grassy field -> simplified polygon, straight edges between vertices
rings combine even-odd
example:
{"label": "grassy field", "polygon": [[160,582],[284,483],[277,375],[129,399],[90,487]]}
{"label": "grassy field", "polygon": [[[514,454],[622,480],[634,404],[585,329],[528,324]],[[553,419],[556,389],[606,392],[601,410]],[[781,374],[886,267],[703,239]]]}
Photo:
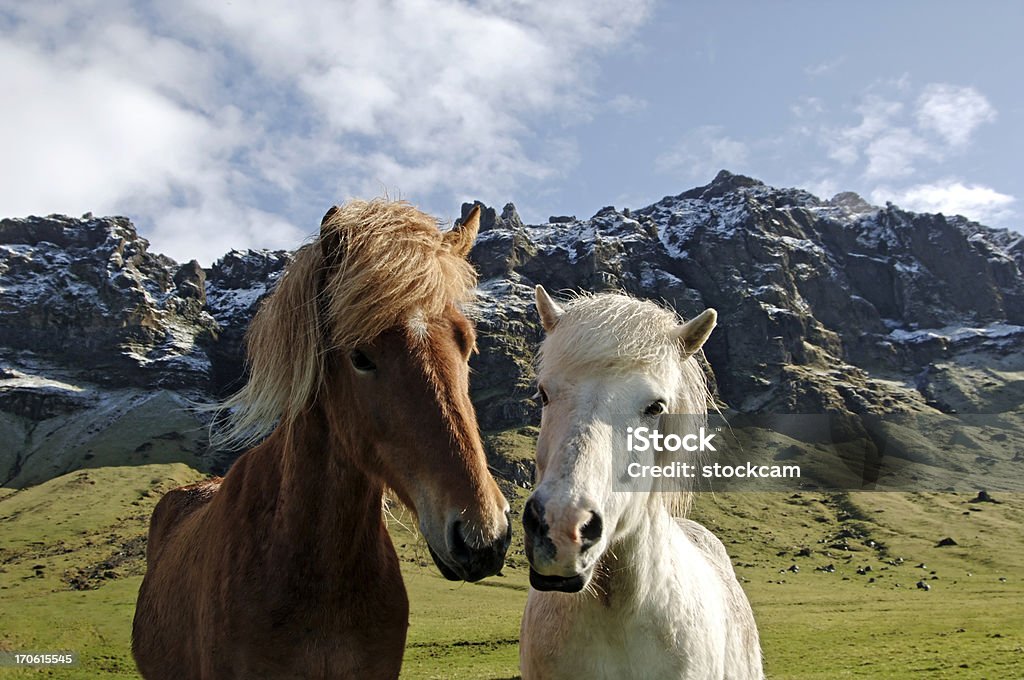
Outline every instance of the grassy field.
{"label": "grassy field", "polygon": [[[1024,497],[998,498],[1002,503],[970,503],[971,495],[878,493],[849,495],[737,493],[699,496],[692,514],[718,533],[731,553],[759,621],[768,673],[771,678],[1024,678]],[[143,574],[146,522],[153,505],[165,490],[202,477],[204,473],[180,462],[161,462],[159,443],[140,464],[81,469],[34,486],[0,493],[0,649],[28,651],[74,650],[82,657],[76,669],[0,669],[0,676],[81,678],[136,677],[128,646],[135,596]],[[410,517],[396,509],[391,530],[401,553],[412,609],[403,677],[501,679],[518,676],[518,622],[527,592],[527,573],[519,536],[503,574],[478,584],[452,584],[439,577],[420,539],[408,529]],[[527,491],[510,485],[506,490],[520,508]],[[954,538],[956,546],[937,546],[944,537]]]}

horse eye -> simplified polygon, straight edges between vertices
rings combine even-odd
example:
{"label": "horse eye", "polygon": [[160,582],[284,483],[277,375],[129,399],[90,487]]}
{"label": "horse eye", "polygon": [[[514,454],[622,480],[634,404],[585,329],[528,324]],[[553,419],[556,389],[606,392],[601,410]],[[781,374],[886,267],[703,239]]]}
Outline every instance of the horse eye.
{"label": "horse eye", "polygon": [[542,387],[538,386],[538,391],[533,397],[535,400],[539,398],[541,402],[542,406],[547,406],[549,402],[548,395]]}
{"label": "horse eye", "polygon": [[349,356],[352,365],[357,371],[364,372],[368,372],[376,370],[376,366],[361,350],[353,350]]}
{"label": "horse eye", "polygon": [[666,403],[662,400],[657,400],[649,405],[643,413],[648,416],[655,416],[660,415],[666,412]]}

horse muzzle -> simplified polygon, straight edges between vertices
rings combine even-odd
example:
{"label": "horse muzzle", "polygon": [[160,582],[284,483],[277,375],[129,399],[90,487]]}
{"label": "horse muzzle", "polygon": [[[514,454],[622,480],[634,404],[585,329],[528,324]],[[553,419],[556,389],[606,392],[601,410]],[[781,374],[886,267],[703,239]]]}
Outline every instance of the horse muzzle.
{"label": "horse muzzle", "polygon": [[446,545],[443,553],[435,550],[428,540],[428,549],[441,574],[448,580],[474,582],[500,572],[511,541],[511,523],[506,510],[506,530],[503,536],[482,546],[472,543],[467,539],[466,525],[460,520],[455,520],[449,523],[446,533]]}
{"label": "horse muzzle", "polygon": [[535,495],[528,500],[523,512],[523,522],[525,534],[525,549],[530,565],[530,583],[535,590],[573,593],[581,591],[589,581],[596,558],[597,546],[602,536],[603,522],[599,513],[591,510],[569,509],[559,513],[556,520],[559,530],[554,533],[550,527],[545,506]]}

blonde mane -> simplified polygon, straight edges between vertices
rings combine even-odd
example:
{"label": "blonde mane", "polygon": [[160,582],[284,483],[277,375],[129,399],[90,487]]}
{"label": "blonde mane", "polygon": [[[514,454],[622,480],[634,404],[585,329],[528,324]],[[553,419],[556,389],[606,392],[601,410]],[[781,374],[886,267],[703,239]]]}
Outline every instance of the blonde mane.
{"label": "blonde mane", "polygon": [[[681,362],[681,345],[670,333],[684,321],[674,311],[652,302],[614,293],[579,293],[561,306],[564,311],[553,331],[543,341],[537,356],[538,374],[542,374],[546,367],[555,367],[571,375],[602,373],[620,374],[655,369],[678,371],[677,390],[671,412],[692,416],[694,427],[706,424],[708,406],[713,403],[706,374],[698,361],[704,361],[702,350]],[[655,492],[673,515],[682,517],[688,512],[693,492],[676,490]]]}
{"label": "blonde mane", "polygon": [[332,209],[325,218],[318,238],[300,248],[270,297],[264,302],[251,323],[246,336],[247,359],[250,375],[246,386],[219,407],[221,426],[215,437],[220,445],[243,449],[258,442],[279,424],[286,427],[316,399],[325,374],[325,359],[330,349],[350,350],[417,316],[427,320],[441,314],[448,305],[462,305],[470,300],[476,279],[474,271],[465,259],[452,253],[443,239],[436,220],[403,201],[375,200],[369,202],[354,200]]}

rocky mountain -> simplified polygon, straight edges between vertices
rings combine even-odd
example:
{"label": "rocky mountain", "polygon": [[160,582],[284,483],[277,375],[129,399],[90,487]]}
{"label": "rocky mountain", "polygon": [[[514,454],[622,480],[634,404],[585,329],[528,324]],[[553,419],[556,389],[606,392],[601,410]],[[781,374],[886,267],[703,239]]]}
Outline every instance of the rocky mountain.
{"label": "rocky mountain", "polygon": [[[800,189],[779,189],[723,171],[710,183],[637,210],[604,208],[591,218],[553,217],[544,225],[525,225],[510,203],[500,212],[485,206],[480,236],[471,257],[480,274],[480,297],[476,312],[481,352],[473,360],[473,395],[484,431],[506,431],[537,422],[531,359],[541,336],[532,303],[532,287],[539,282],[550,290],[619,290],[666,302],[688,318],[709,305],[719,310],[720,325],[704,349],[720,402],[741,412],[810,413],[1001,413],[1020,410],[1024,400],[1024,241],[1018,233],[991,229],[959,217],[908,213],[894,206],[876,207],[848,192],[824,201]],[[210,400],[236,389],[244,379],[242,340],[248,321],[291,257],[286,252],[231,251],[208,269],[153,254],[126,218],[85,217],[50,216],[0,220],[0,433],[11,445],[0,458],[0,477],[11,483],[29,483],[27,458],[53,456],[45,434],[79,428],[62,446],[88,450],[89,428],[82,425],[104,409],[108,423],[158,394],[176,404]]]}
{"label": "rocky mountain", "polygon": [[[287,253],[230,252],[207,271],[193,261],[181,266],[165,256],[149,252],[148,244],[125,217],[97,218],[87,214],[80,219],[58,216],[0,220],[0,397],[0,434],[8,444],[0,453],[0,479],[19,485],[69,471],[95,456],[90,443],[103,438],[138,439],[132,414],[161,410],[181,429],[203,430],[203,418],[189,410],[196,403],[207,402],[238,385],[242,374],[241,338],[260,298],[270,289],[290,258]],[[223,456],[205,451],[199,435],[197,454],[223,466]]]}
{"label": "rocky mountain", "polygon": [[[720,325],[705,348],[722,401],[737,410],[809,413],[827,409],[859,413],[911,409],[989,411],[1024,402],[1024,389],[1012,379],[989,400],[969,394],[948,375],[950,363],[970,374],[956,377],[971,381],[999,380],[983,368],[971,373],[965,363],[988,358],[1002,370],[1019,371],[1024,329],[1024,239],[1020,234],[987,228],[962,218],[909,213],[891,205],[877,209],[850,192],[823,201],[799,189],[775,189],[755,180],[723,171],[710,183],[635,211],[604,208],[588,220],[554,216],[546,225],[524,226],[510,204],[499,215],[489,210],[473,257],[481,273],[485,304],[483,328],[498,336],[499,351],[482,352],[481,363],[500,362],[480,374],[508,375],[507,357],[522,355],[517,339],[525,336],[535,346],[535,327],[522,320],[536,282],[552,290],[624,290],[634,295],[663,300],[689,318],[708,306],[718,309]],[[498,426],[523,412],[513,390],[496,396],[503,408],[485,410]],[[514,385],[529,383],[527,366]]]}

